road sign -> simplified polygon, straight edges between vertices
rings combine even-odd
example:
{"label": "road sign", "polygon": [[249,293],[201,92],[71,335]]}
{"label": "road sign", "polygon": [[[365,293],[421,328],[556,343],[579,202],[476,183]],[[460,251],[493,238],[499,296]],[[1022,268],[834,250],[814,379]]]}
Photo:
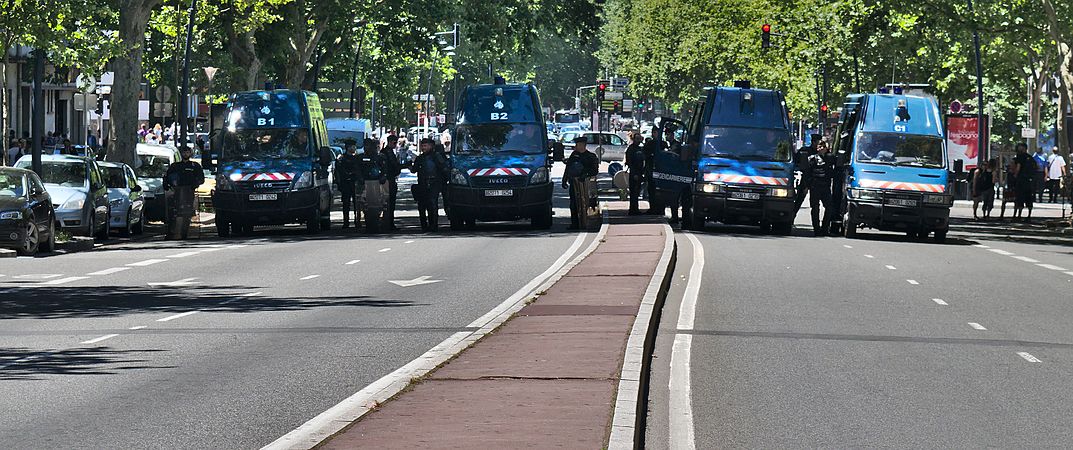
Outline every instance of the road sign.
{"label": "road sign", "polygon": [[953,100],[950,104],[949,108],[950,112],[956,114],[961,113],[963,106],[961,102],[957,100]]}
{"label": "road sign", "polygon": [[623,98],[623,92],[607,91],[604,98],[606,100],[622,100]]}
{"label": "road sign", "polygon": [[85,94],[79,93],[74,93],[72,99],[73,97],[73,107],[75,111],[84,111],[86,106],[85,98]]}
{"label": "road sign", "polygon": [[159,86],[154,90],[154,94],[157,102],[165,102],[171,99],[172,95],[172,92],[170,88],[166,86]]}
{"label": "road sign", "polygon": [[612,85],[617,88],[625,88],[629,83],[629,79],[625,77],[612,77]]}
{"label": "road sign", "polygon": [[1021,132],[1022,138],[1027,139],[1035,139],[1037,136],[1037,130],[1033,128],[1029,128],[1025,127],[1027,128],[1022,128]]}
{"label": "road sign", "polygon": [[89,93],[94,92],[97,88],[97,82],[96,78],[92,76],[88,76],[84,74],[80,74],[76,79],[76,85],[81,93]]}
{"label": "road sign", "polygon": [[154,105],[153,116],[158,117],[174,117],[174,105],[171,103],[155,103]]}
{"label": "road sign", "polygon": [[634,100],[630,99],[624,99],[622,102],[622,112],[627,113],[629,113],[633,111],[634,104]]}

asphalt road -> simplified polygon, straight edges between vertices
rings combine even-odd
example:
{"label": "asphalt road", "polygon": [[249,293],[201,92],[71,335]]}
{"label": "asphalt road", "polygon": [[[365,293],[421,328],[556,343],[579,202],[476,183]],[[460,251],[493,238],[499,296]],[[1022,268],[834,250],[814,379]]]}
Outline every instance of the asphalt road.
{"label": "asphalt road", "polygon": [[[946,245],[912,241],[892,233],[866,232],[864,239],[812,238],[805,207],[792,237],[765,236],[747,228],[710,226],[704,233],[678,234],[679,251],[675,280],[664,309],[653,365],[646,439],[648,448],[1058,448],[1073,442],[1073,326],[1073,238],[1001,224],[967,221],[972,211],[958,207],[956,224]],[[703,249],[703,258],[697,258],[697,244]]]}
{"label": "asphalt road", "polygon": [[[91,252],[45,257],[0,260],[0,391],[5,413],[0,415],[0,441],[5,448],[256,448],[269,443],[376,380],[416,358],[452,334],[467,327],[554,264],[569,249],[577,249],[578,233],[565,231],[568,220],[559,208],[552,231],[532,231],[527,224],[480,224],[475,232],[419,234],[414,212],[401,213],[401,234],[371,236],[336,228],[329,233],[309,237],[297,228],[264,229],[247,238],[226,240],[206,239],[180,243],[155,240],[108,245]],[[567,205],[558,191],[557,207]]]}

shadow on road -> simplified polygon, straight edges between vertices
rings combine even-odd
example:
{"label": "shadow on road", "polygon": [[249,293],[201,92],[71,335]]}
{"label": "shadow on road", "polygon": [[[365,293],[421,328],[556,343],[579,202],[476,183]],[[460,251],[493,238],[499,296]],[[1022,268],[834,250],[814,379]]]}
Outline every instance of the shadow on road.
{"label": "shadow on road", "polygon": [[165,350],[116,350],[103,347],[93,348],[81,348],[52,351],[35,351],[23,348],[0,348],[0,381],[16,380],[27,381],[38,380],[47,375],[109,375],[124,371],[143,369],[160,369],[171,368],[175,366],[155,366],[146,364],[149,360],[144,358],[150,353],[161,352]]}
{"label": "shadow on road", "polygon": [[181,289],[157,289],[146,287],[106,286],[87,288],[82,287],[60,288],[38,287],[10,288],[0,303],[0,319],[51,319],[107,317],[136,313],[174,313],[198,310],[212,312],[246,313],[250,312],[306,310],[316,308],[345,306],[354,307],[385,308],[414,307],[427,305],[409,300],[384,299],[358,295],[350,296],[328,296],[280,298],[263,296],[244,297],[223,291],[255,292],[253,287],[225,286],[185,287]]}

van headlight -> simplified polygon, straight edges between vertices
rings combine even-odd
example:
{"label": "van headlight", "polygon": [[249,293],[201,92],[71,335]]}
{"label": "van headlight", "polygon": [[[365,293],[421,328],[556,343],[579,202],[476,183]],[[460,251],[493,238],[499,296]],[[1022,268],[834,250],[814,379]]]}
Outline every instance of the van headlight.
{"label": "van headlight", "polygon": [[717,183],[702,183],[698,185],[698,190],[704,193],[713,194],[725,193],[726,189],[725,184]]}
{"label": "van headlight", "polygon": [[305,171],[298,177],[293,186],[294,190],[309,188],[313,186],[313,179],[312,172],[308,171]]}
{"label": "van headlight", "polygon": [[544,183],[548,181],[548,172],[546,167],[540,167],[533,171],[530,181],[533,185],[534,184]]}
{"label": "van headlight", "polygon": [[452,169],[451,176],[451,183],[457,185],[464,186],[468,185],[468,181],[466,177],[460,170],[456,169]]}
{"label": "van headlight", "polygon": [[22,211],[9,211],[0,213],[0,220],[22,220]]}
{"label": "van headlight", "polygon": [[58,208],[64,210],[69,210],[82,209],[85,203],[86,197],[81,195],[70,198]]}
{"label": "van headlight", "polygon": [[783,187],[774,187],[772,188],[768,188],[767,193],[768,197],[774,197],[785,198],[790,196],[790,189]]}
{"label": "van headlight", "polygon": [[942,205],[951,205],[953,197],[949,195],[933,194],[926,194],[923,199],[925,204]]}
{"label": "van headlight", "polygon": [[239,173],[235,173],[227,175],[221,173],[216,176],[216,189],[222,191],[232,191],[236,190],[236,182],[241,179],[242,175]]}
{"label": "van headlight", "polygon": [[879,191],[867,189],[851,188],[849,191],[850,197],[856,200],[865,201],[879,201],[881,198]]}

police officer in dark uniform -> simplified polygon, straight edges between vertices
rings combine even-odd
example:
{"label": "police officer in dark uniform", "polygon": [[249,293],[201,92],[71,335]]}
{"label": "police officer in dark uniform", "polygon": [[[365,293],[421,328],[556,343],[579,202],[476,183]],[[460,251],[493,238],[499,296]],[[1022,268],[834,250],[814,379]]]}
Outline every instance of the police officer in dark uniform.
{"label": "police officer in dark uniform", "polygon": [[383,220],[384,227],[390,231],[398,230],[394,222],[395,209],[397,201],[398,185],[398,177],[400,176],[403,166],[399,161],[396,151],[398,137],[393,135],[388,137],[387,143],[380,153],[384,174],[387,178],[389,189],[388,201],[384,211]]}
{"label": "police officer in dark uniform", "polygon": [[644,143],[643,148],[645,156],[645,163],[644,178],[647,182],[646,191],[646,197],[649,202],[649,209],[646,214],[660,215],[664,215],[664,208],[657,199],[655,193],[655,185],[652,176],[655,165],[655,159],[657,154],[662,151],[662,146],[661,141],[654,139],[649,139]]}
{"label": "police officer in dark uniform", "polygon": [[335,167],[336,182],[341,193],[343,207],[343,228],[348,228],[350,224],[349,220],[351,208],[354,208],[355,226],[360,223],[361,212],[358,205],[358,200],[362,194],[364,187],[364,179],[362,175],[360,164],[360,158],[356,153],[357,143],[347,143],[346,152],[338,157]]}
{"label": "police officer in dark uniform", "polygon": [[[812,222],[815,236],[824,236],[828,234],[833,215],[832,194],[832,184],[835,171],[835,160],[829,153],[828,144],[824,141],[820,141],[816,146],[817,153],[809,157],[805,173],[804,172],[809,191]],[[824,212],[821,224],[819,207],[822,202]]]}
{"label": "police officer in dark uniform", "polygon": [[587,206],[588,198],[582,198],[582,185],[587,178],[598,175],[600,162],[599,158],[593,153],[587,151],[587,138],[582,134],[574,140],[575,144],[573,152],[565,162],[566,168],[562,184],[563,189],[569,186],[571,217],[571,224],[569,229],[575,230],[580,228],[580,215],[584,213],[584,206]]}
{"label": "police officer in dark uniform", "polygon": [[434,150],[433,140],[429,138],[423,138],[419,144],[420,153],[415,159],[410,170],[418,175],[418,182],[411,189],[418,204],[419,214],[422,229],[426,231],[436,231],[438,226],[439,210],[439,197],[450,175],[448,163],[443,154]]}
{"label": "police officer in dark uniform", "polygon": [[643,137],[638,133],[631,135],[631,143],[626,151],[626,163],[629,170],[629,188],[630,204],[628,214],[633,215],[641,214],[639,207],[639,201],[642,185],[645,179],[646,165],[646,155],[642,147]]}
{"label": "police officer in dark uniform", "polygon": [[166,234],[166,239],[187,239],[191,219],[196,211],[196,198],[195,189],[205,182],[203,169],[200,164],[191,160],[194,151],[189,147],[181,149],[181,161],[171,164],[168,169],[163,180],[163,186],[166,192],[166,202],[168,206],[168,228]]}

